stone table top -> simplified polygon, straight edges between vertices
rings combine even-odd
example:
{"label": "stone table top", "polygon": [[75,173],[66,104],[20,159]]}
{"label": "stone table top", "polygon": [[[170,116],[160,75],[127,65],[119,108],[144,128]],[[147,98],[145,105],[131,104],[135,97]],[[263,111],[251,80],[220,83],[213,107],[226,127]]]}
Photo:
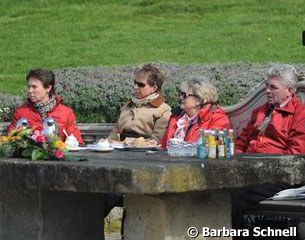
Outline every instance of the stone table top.
{"label": "stone table top", "polygon": [[154,154],[148,154],[144,152],[121,151],[115,150],[108,153],[82,151],[72,154],[88,159],[88,161],[31,161],[20,158],[6,158],[0,159],[0,187],[19,187],[32,189],[101,193],[111,192],[155,194],[194,192],[208,190],[241,187],[254,184],[285,182],[292,184],[305,182],[305,156],[283,155],[264,155],[260,154],[250,155],[238,155],[229,160],[199,160],[194,157],[169,157],[165,151],[159,151]]}

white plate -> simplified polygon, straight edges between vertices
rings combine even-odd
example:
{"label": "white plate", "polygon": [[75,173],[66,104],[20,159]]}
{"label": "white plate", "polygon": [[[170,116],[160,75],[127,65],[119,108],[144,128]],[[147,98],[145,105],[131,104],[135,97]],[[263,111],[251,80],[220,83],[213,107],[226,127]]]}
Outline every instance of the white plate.
{"label": "white plate", "polygon": [[111,148],[100,149],[102,148],[91,148],[91,150],[98,152],[110,152],[115,149],[113,148],[109,147]]}
{"label": "white plate", "polygon": [[78,147],[74,148],[67,148],[67,150],[72,152],[75,151],[85,150],[88,148],[84,147]]}
{"label": "white plate", "polygon": [[110,147],[119,149],[123,149],[124,147],[123,143],[110,143]]}

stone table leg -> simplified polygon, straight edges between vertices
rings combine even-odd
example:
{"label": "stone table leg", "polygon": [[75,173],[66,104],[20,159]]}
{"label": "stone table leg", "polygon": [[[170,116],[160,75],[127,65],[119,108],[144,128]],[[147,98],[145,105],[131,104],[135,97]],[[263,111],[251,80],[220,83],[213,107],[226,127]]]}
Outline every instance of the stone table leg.
{"label": "stone table leg", "polygon": [[201,193],[188,195],[184,194],[174,194],[158,196],[146,195],[126,194],[124,201],[124,205],[126,209],[126,220],[124,224],[124,232],[125,240],[178,240],[191,239],[187,234],[187,230],[191,227],[196,227],[199,232],[198,237],[192,239],[233,239],[230,237],[202,237],[202,228],[207,227],[211,229],[230,229],[231,225],[231,205],[230,194],[226,191],[206,191]]}
{"label": "stone table leg", "polygon": [[0,230],[0,239],[11,240],[84,240],[102,240],[104,237],[103,229],[104,225],[104,195],[100,194],[78,193],[73,192],[45,191],[7,189],[0,192],[1,211]]}

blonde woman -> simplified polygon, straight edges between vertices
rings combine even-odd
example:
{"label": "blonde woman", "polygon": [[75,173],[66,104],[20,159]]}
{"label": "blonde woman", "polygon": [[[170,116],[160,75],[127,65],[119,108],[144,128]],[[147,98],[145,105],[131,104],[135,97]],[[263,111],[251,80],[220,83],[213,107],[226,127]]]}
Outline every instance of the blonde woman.
{"label": "blonde woman", "polygon": [[221,129],[230,127],[229,119],[224,111],[217,105],[217,93],[216,88],[206,79],[201,77],[199,78],[192,78],[191,80],[180,83],[179,100],[180,108],[177,113],[173,113],[169,121],[169,123],[161,140],[161,144],[163,148],[167,147],[168,140],[172,138],[178,138],[188,142],[196,142],[198,139],[198,129]]}

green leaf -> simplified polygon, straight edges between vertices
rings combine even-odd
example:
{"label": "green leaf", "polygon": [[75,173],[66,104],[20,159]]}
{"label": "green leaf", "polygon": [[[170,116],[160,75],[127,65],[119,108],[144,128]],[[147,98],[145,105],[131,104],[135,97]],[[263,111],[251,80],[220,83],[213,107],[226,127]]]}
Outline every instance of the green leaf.
{"label": "green leaf", "polygon": [[30,145],[28,141],[21,141],[16,144],[21,148],[28,148]]}
{"label": "green leaf", "polygon": [[4,157],[5,155],[4,147],[3,149],[0,145],[0,158]]}
{"label": "green leaf", "polygon": [[43,159],[48,157],[48,153],[46,152],[42,149],[34,149],[31,154],[31,160],[35,161],[38,160]]}
{"label": "green leaf", "polygon": [[10,144],[9,142],[5,143],[4,142],[1,146],[0,144],[0,157],[8,157],[12,156],[15,152],[15,148],[11,145]]}
{"label": "green leaf", "polygon": [[88,160],[84,158],[80,158],[78,157],[72,156],[68,154],[68,155],[65,156],[64,160],[69,161],[88,161]]}
{"label": "green leaf", "polygon": [[21,137],[25,137],[28,136],[31,132],[32,131],[31,128],[27,128],[23,130],[19,133],[20,138]]}
{"label": "green leaf", "polygon": [[21,155],[24,157],[31,157],[32,153],[32,149],[31,148],[27,148],[25,149],[21,152]]}

